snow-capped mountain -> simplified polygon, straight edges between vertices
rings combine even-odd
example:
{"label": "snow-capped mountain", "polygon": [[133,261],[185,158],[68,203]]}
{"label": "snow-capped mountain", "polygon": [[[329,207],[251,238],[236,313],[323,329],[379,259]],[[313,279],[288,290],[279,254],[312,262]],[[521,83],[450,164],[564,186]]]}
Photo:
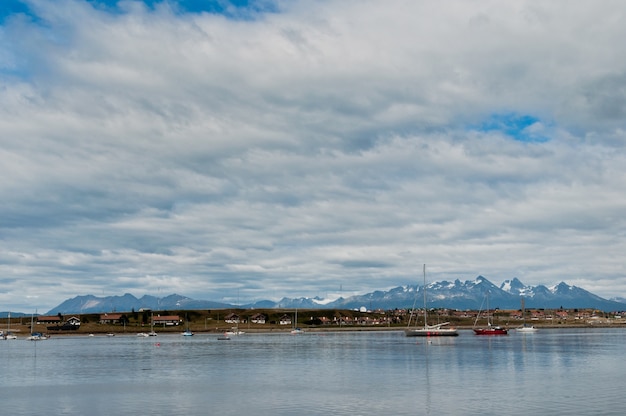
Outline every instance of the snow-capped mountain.
{"label": "snow-capped mountain", "polygon": [[[52,314],[121,312],[148,308],[155,310],[185,310],[236,308],[343,309],[388,309],[416,307],[422,307],[424,286],[408,285],[384,291],[377,291],[362,295],[338,298],[332,301],[319,298],[284,298],[277,302],[267,300],[245,305],[236,305],[193,299],[175,294],[162,298],[147,295],[138,299],[129,293],[122,296],[96,297],[92,295],[80,296],[67,300],[47,313]],[[426,286],[428,308],[477,309],[482,307],[488,292],[490,308],[511,309],[520,309],[522,296],[527,308],[537,308],[554,309],[591,308],[607,311],[615,311],[626,310],[626,303],[602,298],[576,286],[571,286],[563,282],[551,287],[541,286],[526,286],[516,278],[505,281],[498,287],[483,276],[479,276],[472,280],[461,282],[461,280],[433,282]]]}
{"label": "snow-capped mountain", "polygon": [[[607,300],[575,286],[571,286],[563,282],[551,287],[541,286],[526,286],[518,279],[506,280],[498,287],[483,276],[463,282],[459,280],[434,282],[426,286],[427,303],[429,308],[472,309],[481,309],[488,292],[490,308],[517,309],[521,308],[521,298],[524,297],[526,307],[551,309],[566,308],[593,308],[606,311],[626,310],[626,304],[612,300]],[[378,291],[367,294],[342,298],[323,304],[307,298],[293,299],[282,299],[277,305],[287,308],[301,307],[343,309],[352,309],[364,307],[368,309],[391,309],[423,306],[423,286],[409,285],[391,289],[387,291]]]}

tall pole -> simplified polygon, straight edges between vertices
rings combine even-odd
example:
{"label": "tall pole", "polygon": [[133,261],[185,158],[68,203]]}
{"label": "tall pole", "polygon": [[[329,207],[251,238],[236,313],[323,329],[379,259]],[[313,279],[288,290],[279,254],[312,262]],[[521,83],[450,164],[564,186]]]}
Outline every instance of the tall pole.
{"label": "tall pole", "polygon": [[424,326],[426,329],[427,325],[427,309],[426,304],[427,306],[426,289],[426,278],[425,269],[426,265],[424,263],[423,268],[424,288],[423,287],[424,297]]}

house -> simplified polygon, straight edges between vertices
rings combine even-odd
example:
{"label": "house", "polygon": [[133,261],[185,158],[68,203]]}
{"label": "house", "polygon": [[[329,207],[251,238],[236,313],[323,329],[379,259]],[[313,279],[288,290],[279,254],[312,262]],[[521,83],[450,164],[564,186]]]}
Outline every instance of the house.
{"label": "house", "polygon": [[236,324],[240,322],[240,316],[234,313],[229,313],[231,314],[226,315],[224,319],[225,322],[227,323],[231,323]]}
{"label": "house", "polygon": [[100,315],[99,322],[101,324],[123,324],[124,322],[128,322],[128,319],[126,315],[119,313],[113,313],[109,314],[105,313]]}
{"label": "house", "polygon": [[292,319],[290,315],[284,314],[279,319],[279,324],[282,325],[291,325],[292,323]]}
{"label": "house", "polygon": [[80,329],[81,322],[78,317],[72,316],[62,323],[60,322],[62,321],[60,317],[54,324],[46,327],[49,331],[72,331]]}
{"label": "house", "polygon": [[182,321],[182,320],[178,315],[164,316],[158,315],[152,317],[152,324],[154,325],[171,326],[179,326]]}
{"label": "house", "polygon": [[41,316],[37,317],[37,324],[61,324],[62,320],[60,316]]}
{"label": "house", "polygon": [[324,316],[320,316],[319,319],[322,325],[329,325],[331,324],[331,320],[328,317]]}
{"label": "house", "polygon": [[255,313],[251,318],[251,322],[257,324],[265,324],[267,319],[267,318],[264,314],[260,313]]}
{"label": "house", "polygon": [[80,326],[81,322],[79,318],[74,316],[68,318],[65,323],[67,325]]}
{"label": "house", "polygon": [[560,311],[556,311],[556,316],[559,318],[557,319],[567,320],[569,316],[569,315],[567,311],[559,310]]}
{"label": "house", "polygon": [[589,311],[583,310],[585,311],[581,311],[575,312],[575,314],[574,319],[576,320],[589,319],[591,316],[591,312]]}
{"label": "house", "polygon": [[354,318],[354,323],[360,325],[373,325],[373,320],[368,316],[364,316],[360,317]]}
{"label": "house", "polygon": [[355,321],[354,321],[352,317],[346,316],[334,316],[333,319],[333,323],[340,326],[345,325],[353,325]]}
{"label": "house", "polygon": [[531,313],[531,320],[545,320],[545,315],[544,311],[540,310],[532,310]]}
{"label": "house", "polygon": [[451,316],[454,317],[463,319],[472,318],[476,318],[477,314],[477,312],[476,311],[464,310],[455,310],[457,311],[453,311]]}

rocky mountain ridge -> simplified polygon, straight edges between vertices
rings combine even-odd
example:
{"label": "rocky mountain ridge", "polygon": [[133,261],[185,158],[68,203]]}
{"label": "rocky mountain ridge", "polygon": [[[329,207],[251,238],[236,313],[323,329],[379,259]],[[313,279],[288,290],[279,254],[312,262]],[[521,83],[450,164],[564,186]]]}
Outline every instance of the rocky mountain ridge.
{"label": "rocky mountain ridge", "polygon": [[[284,298],[277,302],[266,300],[243,305],[238,305],[195,299],[175,294],[160,298],[147,295],[137,298],[129,293],[119,296],[98,297],[91,295],[79,296],[65,301],[45,314],[52,315],[56,314],[122,312],[144,309],[161,310],[188,310],[242,308],[247,309],[253,308],[324,309],[388,309],[416,307],[423,307],[423,286],[417,285],[399,286],[386,291],[375,291],[370,293],[331,300],[318,298]],[[576,286],[571,286],[563,282],[550,287],[542,285],[528,287],[516,278],[505,281],[498,287],[481,275],[473,280],[432,282],[426,286],[427,304],[428,308],[444,308],[464,310],[481,308],[488,293],[490,308],[511,309],[519,309],[523,296],[527,308],[557,309],[562,308],[593,308],[608,312],[626,310],[626,303],[602,298]]]}

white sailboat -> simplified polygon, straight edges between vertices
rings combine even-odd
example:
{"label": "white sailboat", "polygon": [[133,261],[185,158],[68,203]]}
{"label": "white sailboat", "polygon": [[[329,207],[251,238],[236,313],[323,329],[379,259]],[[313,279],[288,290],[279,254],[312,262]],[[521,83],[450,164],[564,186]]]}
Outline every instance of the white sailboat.
{"label": "white sailboat", "polygon": [[234,336],[241,335],[245,334],[245,331],[241,331],[238,326],[234,326],[236,327],[233,327],[229,330],[225,331],[225,335],[230,336]]}
{"label": "white sailboat", "polygon": [[10,323],[11,315],[9,311],[8,315],[7,326],[7,332],[8,333],[4,334],[4,339],[7,340],[13,340],[17,339],[17,336],[12,333],[10,329]]}
{"label": "white sailboat", "polygon": [[154,322],[153,315],[151,315],[151,330],[149,333],[143,332],[137,333],[136,336],[139,337],[144,337],[157,336],[157,334],[154,330]]}
{"label": "white sailboat", "polygon": [[46,338],[48,337],[41,333],[37,332],[34,331],[34,314],[31,314],[31,323],[30,327],[31,333],[29,337],[27,337],[27,340],[34,341],[38,341],[48,339]]}
{"label": "white sailboat", "polygon": [[298,318],[298,312],[297,307],[295,311],[295,316],[293,325],[293,329],[289,332],[293,335],[296,335],[304,333],[304,330],[297,326]]}
{"label": "white sailboat", "polygon": [[526,324],[525,313],[525,304],[524,299],[522,296],[521,299],[522,315],[523,321],[523,325],[519,327],[515,328],[517,332],[526,333],[532,333],[537,332],[537,328],[536,328],[532,325],[528,325]]}
{"label": "white sailboat", "polygon": [[195,334],[190,330],[188,316],[186,316],[187,327],[185,331],[180,335],[185,336],[192,336]]}
{"label": "white sailboat", "polygon": [[151,313],[151,330],[148,334],[148,336],[157,336],[157,334],[154,330],[154,320],[153,313]]}
{"label": "white sailboat", "polygon": [[458,332],[455,328],[449,327],[443,328],[450,324],[448,322],[432,325],[428,325],[427,320],[427,309],[426,284],[425,263],[423,267],[424,283],[423,289],[424,295],[424,326],[420,327],[410,328],[411,321],[415,308],[415,304],[414,304],[405,333],[406,337],[427,336],[459,336]]}
{"label": "white sailboat", "polygon": [[235,319],[236,326],[231,327],[231,329],[224,332],[224,335],[228,337],[231,336],[236,336],[244,334],[245,332],[240,330],[239,327],[239,318],[238,315]]}

